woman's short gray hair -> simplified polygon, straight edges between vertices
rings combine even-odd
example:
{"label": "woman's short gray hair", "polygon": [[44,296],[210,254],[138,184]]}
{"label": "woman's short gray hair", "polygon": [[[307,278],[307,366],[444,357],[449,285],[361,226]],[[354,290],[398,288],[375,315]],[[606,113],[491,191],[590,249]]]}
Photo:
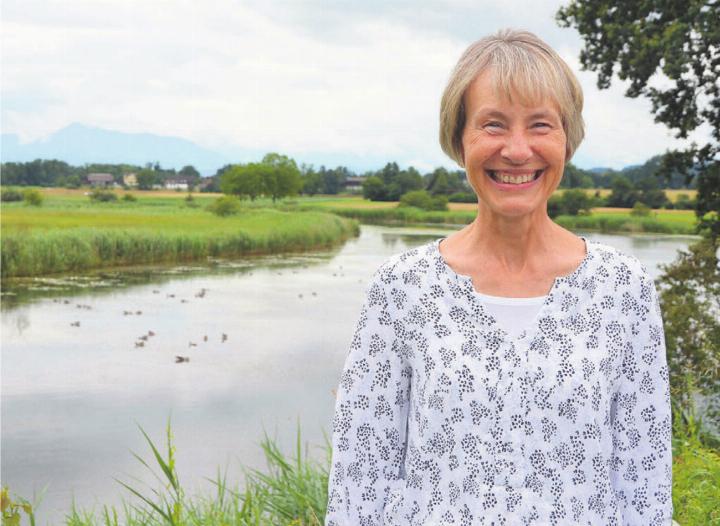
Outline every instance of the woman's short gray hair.
{"label": "woman's short gray hair", "polygon": [[463,167],[462,136],[466,120],[464,98],[467,88],[478,75],[489,68],[493,71],[493,84],[498,93],[505,94],[511,99],[516,96],[521,104],[527,105],[548,99],[554,101],[558,106],[567,140],[567,149],[566,161],[569,161],[584,137],[584,125],[582,116],[583,96],[578,80],[563,59],[548,45],[531,32],[507,29],[481,39],[469,46],[460,58],[451,75],[442,97],[440,115],[440,143],[444,152]]}

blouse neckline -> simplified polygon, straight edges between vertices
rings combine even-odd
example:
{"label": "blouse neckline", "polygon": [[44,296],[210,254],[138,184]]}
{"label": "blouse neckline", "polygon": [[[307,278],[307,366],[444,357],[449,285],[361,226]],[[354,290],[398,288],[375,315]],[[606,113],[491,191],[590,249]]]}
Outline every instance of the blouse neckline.
{"label": "blouse neckline", "polygon": [[584,271],[592,257],[592,242],[583,236],[578,236],[585,242],[585,256],[575,270],[566,275],[555,277],[552,285],[538,311],[526,331],[516,338],[511,337],[506,330],[501,327],[495,317],[491,315],[483,305],[483,294],[475,290],[471,276],[457,273],[446,262],[439,249],[439,245],[446,237],[438,238],[431,243],[434,255],[444,271],[462,285],[469,298],[488,319],[491,330],[500,332],[508,342],[518,343],[526,339],[530,340],[539,329],[539,323],[547,314],[553,303],[555,294],[562,284],[573,281]]}

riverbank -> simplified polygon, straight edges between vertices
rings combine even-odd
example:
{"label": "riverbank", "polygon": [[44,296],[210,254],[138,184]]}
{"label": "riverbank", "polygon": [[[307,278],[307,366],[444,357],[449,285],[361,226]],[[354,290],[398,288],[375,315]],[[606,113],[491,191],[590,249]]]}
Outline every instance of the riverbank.
{"label": "riverbank", "polygon": [[152,202],[90,203],[73,198],[51,200],[41,207],[27,207],[12,203],[3,205],[0,247],[3,278],[36,276],[118,266],[193,261],[214,257],[228,257],[311,250],[335,245],[358,233],[359,227],[355,221],[325,212],[291,212],[274,209],[244,209],[236,216],[218,217],[198,206],[188,206],[185,200],[155,197]]}
{"label": "riverbank", "polygon": [[[285,205],[285,210],[325,211],[357,220],[365,224],[386,224],[390,225],[403,223],[465,225],[473,221],[476,216],[476,205],[469,203],[449,203],[449,211],[426,211],[411,207],[397,207],[395,203],[375,203],[356,198],[347,198],[327,199],[320,198],[315,202],[308,199],[292,201]],[[689,235],[694,234],[696,221],[694,211],[678,210],[653,210],[650,216],[643,217],[633,216],[630,209],[615,209],[604,208],[593,210],[591,214],[586,216],[576,216],[562,215],[554,219],[559,225],[572,230],[595,231],[605,233],[655,233]]]}

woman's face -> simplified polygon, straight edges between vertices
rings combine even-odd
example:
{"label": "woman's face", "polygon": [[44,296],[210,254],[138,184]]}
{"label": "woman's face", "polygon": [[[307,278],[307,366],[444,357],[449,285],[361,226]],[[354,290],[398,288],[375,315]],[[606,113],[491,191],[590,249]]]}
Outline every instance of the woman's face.
{"label": "woman's face", "polygon": [[566,138],[557,106],[551,101],[546,101],[536,106],[528,107],[496,95],[491,82],[492,71],[486,71],[477,77],[471,84],[465,94],[466,122],[462,137],[463,157],[469,181],[481,201],[485,203],[493,213],[509,217],[518,217],[544,209],[549,198],[559,184],[564,170],[566,150]]}

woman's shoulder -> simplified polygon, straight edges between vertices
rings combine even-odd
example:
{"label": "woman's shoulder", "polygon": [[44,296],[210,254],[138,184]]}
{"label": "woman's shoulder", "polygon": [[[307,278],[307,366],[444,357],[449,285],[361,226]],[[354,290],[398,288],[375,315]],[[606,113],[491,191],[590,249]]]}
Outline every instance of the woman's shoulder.
{"label": "woman's shoulder", "polygon": [[593,262],[588,270],[595,278],[603,282],[615,293],[627,292],[633,295],[639,295],[644,298],[649,296],[649,289],[654,287],[654,281],[647,268],[638,258],[615,247],[600,242],[588,241],[590,250],[593,255]]}
{"label": "woman's shoulder", "polygon": [[398,283],[405,285],[413,285],[420,286],[423,281],[423,278],[433,266],[437,251],[437,247],[438,239],[434,240],[393,255],[384,260],[374,273],[374,278],[387,285]]}
{"label": "woman's shoulder", "polygon": [[620,271],[629,273],[639,277],[648,275],[647,269],[638,258],[617,248],[607,244],[595,241],[588,241],[595,256],[598,264],[613,268]]}

